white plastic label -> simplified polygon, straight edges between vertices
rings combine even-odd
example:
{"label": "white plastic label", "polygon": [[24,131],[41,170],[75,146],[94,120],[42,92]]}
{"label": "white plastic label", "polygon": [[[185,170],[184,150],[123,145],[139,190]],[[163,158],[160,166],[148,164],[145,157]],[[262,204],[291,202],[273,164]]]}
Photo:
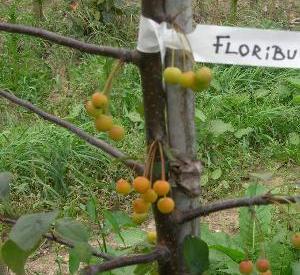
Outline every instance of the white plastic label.
{"label": "white plastic label", "polygon": [[163,59],[166,47],[177,49],[187,49],[191,50],[196,62],[227,64],[258,66],[289,68],[300,68],[300,32],[269,30],[208,25],[197,25],[196,29],[185,37],[181,34],[177,33],[173,30],[167,28],[166,22],[159,24],[147,18],[142,18],[141,22],[138,46],[138,50],[145,52],[161,52]]}

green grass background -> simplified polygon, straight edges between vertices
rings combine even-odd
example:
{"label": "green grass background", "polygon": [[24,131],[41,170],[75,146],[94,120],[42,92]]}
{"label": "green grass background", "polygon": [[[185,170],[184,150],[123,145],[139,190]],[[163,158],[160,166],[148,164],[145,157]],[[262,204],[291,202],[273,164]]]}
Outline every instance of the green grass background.
{"label": "green grass background", "polygon": [[[204,164],[203,191],[206,199],[219,198],[232,195],[242,190],[242,180],[251,171],[261,170],[275,172],[280,168],[280,173],[288,173],[289,169],[300,165],[300,145],[292,141],[294,137],[300,134],[300,107],[292,103],[293,95],[300,93],[300,71],[295,70],[232,66],[209,65],[213,68],[215,78],[212,87],[207,91],[196,94],[197,154]],[[119,207],[120,200],[114,191],[115,181],[121,177],[132,178],[132,173],[100,151],[86,144],[75,136],[63,129],[44,121],[33,114],[0,98],[0,171],[10,171],[14,174],[13,189],[13,205],[18,213],[28,212],[60,206],[68,216],[81,214],[80,204],[84,204],[92,193],[99,201],[99,205],[103,208]],[[16,95],[33,103],[43,109],[75,124],[90,133],[106,141],[106,136],[95,132],[92,122],[84,111],[84,102],[92,94],[95,89],[103,87],[112,65],[113,60],[84,54],[31,37],[12,34],[0,33],[0,89],[10,89]],[[125,15],[117,16],[106,24],[100,24],[83,9],[75,13],[69,11],[67,1],[50,1],[45,3],[45,19],[41,21],[35,18],[31,10],[31,0],[5,1],[0,4],[0,20],[37,26],[87,41],[99,44],[135,48],[139,6],[133,3],[129,5]],[[111,112],[117,122],[123,125],[127,131],[125,141],[113,144],[135,158],[143,158],[145,149],[143,117],[137,112],[141,99],[140,77],[136,68],[131,65],[127,65],[115,81],[111,95]],[[288,19],[284,13],[275,13],[267,17],[262,14],[260,7],[253,11],[243,6],[239,12],[238,25],[271,28],[287,29]],[[228,16],[220,11],[216,18],[211,12],[206,1],[206,23],[230,24]],[[211,132],[211,123],[219,119],[225,123],[225,132],[217,136]],[[122,28],[126,21],[126,29]]]}

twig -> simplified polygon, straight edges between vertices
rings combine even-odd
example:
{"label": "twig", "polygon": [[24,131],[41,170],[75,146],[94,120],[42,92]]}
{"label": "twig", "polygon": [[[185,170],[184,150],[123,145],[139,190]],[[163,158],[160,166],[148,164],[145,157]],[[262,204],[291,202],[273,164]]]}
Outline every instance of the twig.
{"label": "twig", "polygon": [[71,123],[67,121],[61,119],[40,109],[29,102],[21,99],[10,93],[9,92],[0,90],[0,97],[3,97],[14,103],[27,109],[31,111],[44,119],[62,127],[77,135],[79,137],[84,140],[88,143],[98,148],[107,153],[107,154],[120,160],[129,167],[133,169],[138,174],[143,174],[144,169],[143,165],[128,158],[128,156],[123,153],[107,143],[90,135],[82,130]]}
{"label": "twig", "polygon": [[103,47],[93,44],[86,43],[75,39],[57,34],[43,29],[22,25],[0,22],[0,31],[4,31],[6,32],[23,34],[38,37],[52,42],[61,45],[76,49],[83,52],[91,54],[98,55],[120,59],[121,59],[125,62],[130,62],[138,64],[139,58],[139,54],[137,51],[119,48],[107,47]]}
{"label": "twig", "polygon": [[283,197],[275,196],[269,193],[259,196],[234,199],[227,200],[223,201],[219,201],[190,210],[187,211],[174,213],[173,217],[176,222],[181,224],[187,222],[196,218],[200,216],[206,216],[212,213],[228,209],[236,208],[241,207],[245,207],[274,204],[275,203],[286,204],[291,203],[295,203],[300,200],[300,196],[285,196]]}
{"label": "twig", "polygon": [[[75,246],[72,243],[59,237],[53,233],[47,233],[43,235],[43,237],[49,240],[66,246],[70,248],[72,248]],[[114,257],[105,253],[99,251],[94,248],[93,249],[92,254],[97,257],[100,258],[102,258],[106,260],[110,260],[114,259]],[[2,217],[0,215],[0,222],[13,226],[16,222],[16,220],[14,219]]]}
{"label": "twig", "polygon": [[162,144],[159,141],[158,145],[159,143],[159,148],[161,163],[161,177],[164,182],[166,179],[165,162],[163,150]]}
{"label": "twig", "polygon": [[153,251],[148,254],[141,254],[137,255],[125,256],[118,257],[114,259],[103,263],[98,265],[93,265],[89,266],[84,269],[84,274],[89,275],[95,275],[100,273],[98,272],[101,272],[111,270],[117,268],[144,263],[148,263],[153,262],[157,260],[167,260],[168,257],[169,259],[170,254],[169,250],[166,247],[162,246],[157,246]]}
{"label": "twig", "polygon": [[156,145],[156,141],[153,141],[151,144],[147,153],[146,159],[145,163],[144,172],[143,176],[149,178],[150,178],[151,165],[152,159],[152,155],[154,154],[155,156],[155,152],[153,153],[154,148],[155,150]]}

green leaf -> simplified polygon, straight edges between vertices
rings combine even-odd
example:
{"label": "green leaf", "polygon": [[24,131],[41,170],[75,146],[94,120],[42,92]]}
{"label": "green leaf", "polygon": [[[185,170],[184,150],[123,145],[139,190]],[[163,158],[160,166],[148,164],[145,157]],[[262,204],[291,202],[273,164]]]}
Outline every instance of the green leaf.
{"label": "green leaf", "polygon": [[[272,212],[272,206],[254,206],[250,208],[239,208],[239,214],[240,234],[242,241],[249,250],[253,248],[253,242],[255,239],[256,243],[262,242],[266,238],[270,232],[271,226]],[[261,185],[257,184],[253,184],[248,187],[245,193],[246,197],[251,197],[262,194],[266,193],[267,189]]]}
{"label": "green leaf", "polygon": [[74,249],[71,249],[69,252],[69,271],[71,274],[75,274],[78,270],[80,265],[80,260],[79,256]]}
{"label": "green leaf", "polygon": [[203,112],[198,109],[195,109],[195,115],[196,119],[200,120],[200,121],[204,122],[208,119],[207,118]]}
{"label": "green leaf", "polygon": [[219,168],[215,169],[211,174],[211,177],[213,180],[217,180],[218,179],[222,176],[222,172],[221,168]]}
{"label": "green leaf", "polygon": [[299,275],[300,273],[300,263],[299,261],[297,262],[292,263],[291,268],[292,266],[292,274],[295,275]]}
{"label": "green leaf", "polygon": [[72,242],[88,242],[89,238],[89,233],[86,227],[82,224],[70,218],[63,218],[56,221],[55,228],[58,234],[63,238]]}
{"label": "green leaf", "polygon": [[286,85],[279,85],[277,89],[276,88],[279,98],[283,100],[289,98],[292,94],[292,89],[291,89]]}
{"label": "green leaf", "polygon": [[126,115],[129,119],[129,120],[133,122],[133,123],[142,122],[143,120],[141,116],[138,112],[134,111],[131,112]]}
{"label": "green leaf", "polygon": [[55,211],[47,213],[42,213],[30,214],[22,216],[18,219],[16,223],[13,227],[8,237],[17,244],[23,251],[28,251],[34,248],[40,240],[44,234],[48,231],[51,225],[57,216],[59,211]]}
{"label": "green leaf", "polygon": [[[218,274],[236,275],[240,275],[239,269],[239,265],[234,261],[227,257],[228,258],[222,258],[222,261],[220,262],[220,266],[217,271],[218,271]],[[213,272],[212,274],[214,274]]]}
{"label": "green leaf", "polygon": [[86,205],[86,210],[92,222],[95,222],[97,218],[97,214],[96,205],[94,198],[90,198],[92,199],[89,199]]}
{"label": "green leaf", "polygon": [[214,246],[209,246],[210,250],[211,249],[217,250],[225,254],[233,260],[234,262],[239,263],[244,259],[245,259],[245,254],[242,252],[236,249],[235,249],[220,245],[212,245]]}
{"label": "green leaf", "polygon": [[19,246],[11,240],[7,240],[2,246],[1,251],[1,255],[4,262],[12,271],[18,275],[22,275],[25,274],[24,266],[25,266],[26,261],[30,254],[30,253],[23,250],[19,248]]}
{"label": "green leaf", "polygon": [[248,128],[239,129],[239,130],[235,132],[235,137],[239,138],[243,138],[242,137],[249,134],[254,131],[254,129],[250,127],[246,127]]}
{"label": "green leaf", "polygon": [[211,88],[212,88],[218,92],[220,92],[222,90],[222,86],[218,79],[217,78],[213,78],[212,82],[211,83]]}
{"label": "green leaf", "polygon": [[211,121],[209,130],[213,135],[218,136],[225,133],[226,132],[234,132],[234,128],[231,123],[225,123],[224,121],[220,120],[214,120],[212,121]]}
{"label": "green leaf", "polygon": [[300,144],[300,135],[298,133],[294,132],[293,132],[289,134],[289,143],[292,145],[296,145],[296,146]]}
{"label": "green leaf", "polygon": [[293,87],[297,89],[300,89],[300,79],[298,78],[291,78],[286,81]]}
{"label": "green leaf", "polygon": [[12,178],[12,174],[7,172],[3,172],[1,173],[0,174],[0,199],[2,200],[7,198],[9,194],[10,190],[10,183]]}
{"label": "green leaf", "polygon": [[187,236],[184,241],[184,258],[187,265],[192,275],[193,274],[201,274],[209,268],[209,250],[207,244],[199,238],[197,237],[191,236]]}
{"label": "green leaf", "polygon": [[132,220],[131,218],[126,212],[122,211],[113,211],[115,212],[110,212],[111,214],[114,218],[117,223],[118,223],[119,227],[135,227],[136,225]]}
{"label": "green leaf", "polygon": [[84,242],[78,242],[80,243],[76,243],[73,249],[73,253],[77,255],[80,262],[83,262],[88,263],[92,256],[92,248],[88,243]]}
{"label": "green leaf", "polygon": [[120,234],[120,227],[117,220],[113,214],[109,211],[108,210],[104,210],[103,213],[106,220],[112,227],[113,231],[118,234]]}
{"label": "green leaf", "polygon": [[259,99],[264,98],[270,94],[270,91],[265,89],[258,89],[254,94],[255,98]]}
{"label": "green leaf", "polygon": [[209,177],[208,174],[203,174],[201,177],[200,182],[201,186],[206,186],[209,181]]}
{"label": "green leaf", "polygon": [[300,95],[294,95],[293,98],[292,102],[293,100],[293,104],[298,105],[300,105]]}
{"label": "green leaf", "polygon": [[146,237],[146,233],[142,230],[138,228],[129,228],[131,229],[123,230],[122,233],[122,240],[118,235],[114,237],[115,241],[120,244],[122,243],[127,246],[134,246],[140,243],[144,242],[144,241]]}
{"label": "green leaf", "polygon": [[112,227],[113,232],[117,234],[120,238],[124,244],[125,244],[124,240],[121,234],[121,230],[117,220],[114,216],[110,211],[104,210],[103,212],[105,219]]}

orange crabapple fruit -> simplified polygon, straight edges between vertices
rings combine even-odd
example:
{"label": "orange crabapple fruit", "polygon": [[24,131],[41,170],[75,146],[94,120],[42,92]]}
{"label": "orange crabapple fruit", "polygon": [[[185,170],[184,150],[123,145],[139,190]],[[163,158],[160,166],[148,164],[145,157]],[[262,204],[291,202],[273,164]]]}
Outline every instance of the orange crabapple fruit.
{"label": "orange crabapple fruit", "polygon": [[150,189],[151,185],[149,180],[145,177],[141,176],[137,177],[133,180],[133,188],[134,188],[136,192],[143,194],[144,193],[149,189]]}
{"label": "orange crabapple fruit", "polygon": [[167,194],[170,190],[170,185],[167,181],[163,180],[159,180],[155,181],[155,182],[153,186],[154,191],[156,192],[158,196],[163,196]]}
{"label": "orange crabapple fruit", "polygon": [[105,115],[103,114],[96,118],[95,122],[95,126],[98,131],[106,132],[107,131],[111,130],[111,129],[113,126],[113,121],[111,116]]}
{"label": "orange crabapple fruit", "polygon": [[172,198],[168,197],[163,197],[165,198],[160,198],[157,203],[157,207],[160,212],[164,214],[168,214],[172,212],[174,210],[175,204],[174,200]]}
{"label": "orange crabapple fruit", "polygon": [[145,201],[141,198],[136,198],[133,202],[133,206],[134,212],[139,213],[139,214],[142,213],[147,213],[149,209],[150,205],[151,204]]}
{"label": "orange crabapple fruit", "polygon": [[120,126],[116,125],[113,125],[111,129],[109,130],[108,134],[111,139],[115,141],[119,141],[123,139],[125,134],[124,128]]}
{"label": "orange crabapple fruit", "polygon": [[212,80],[212,72],[210,68],[203,66],[205,67],[203,67],[199,69],[195,72],[195,76],[196,82],[200,84],[209,85]]}
{"label": "orange crabapple fruit", "polygon": [[141,195],[141,196],[146,202],[153,203],[157,200],[158,196],[156,192],[152,189],[148,189],[146,192]]}
{"label": "orange crabapple fruit", "polygon": [[194,88],[196,83],[195,74],[193,71],[190,71],[182,73],[179,79],[179,84],[184,88]]}
{"label": "orange crabapple fruit", "polygon": [[291,241],[294,248],[296,249],[300,249],[300,232],[297,232],[296,234],[295,232],[291,238]]}
{"label": "orange crabapple fruit", "polygon": [[121,194],[126,195],[130,193],[131,191],[131,186],[128,181],[127,181],[123,179],[119,179],[116,184],[116,191]]}
{"label": "orange crabapple fruit", "polygon": [[269,270],[270,266],[269,261],[267,259],[263,258],[259,259],[256,262],[256,267],[258,271],[263,272],[267,272],[265,271]]}
{"label": "orange crabapple fruit", "polygon": [[241,274],[248,274],[252,273],[253,269],[253,264],[251,260],[245,260],[241,262],[240,262],[239,266],[239,270]]}
{"label": "orange crabapple fruit", "polygon": [[103,108],[107,106],[108,104],[108,100],[107,96],[104,93],[96,92],[92,95],[92,102],[94,106],[94,107],[99,108]]}
{"label": "orange crabapple fruit", "polygon": [[96,118],[102,114],[102,110],[95,108],[93,104],[92,105],[92,101],[87,101],[85,105],[85,108],[88,114],[91,116]]}

